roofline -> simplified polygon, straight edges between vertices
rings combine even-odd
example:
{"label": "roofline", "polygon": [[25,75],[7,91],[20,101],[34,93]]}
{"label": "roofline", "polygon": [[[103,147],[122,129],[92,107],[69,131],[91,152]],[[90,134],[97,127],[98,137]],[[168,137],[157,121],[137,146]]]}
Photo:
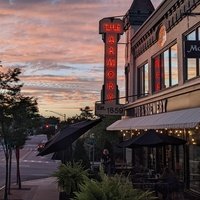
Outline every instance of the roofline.
{"label": "roofline", "polygon": [[[137,37],[138,33],[140,36],[139,38],[138,36],[138,39],[142,37],[144,34],[140,35],[142,34],[139,32],[145,33],[147,32],[158,23],[160,22],[158,21],[162,21],[163,17],[166,13],[175,3],[179,1],[180,0],[163,0],[159,5],[154,11],[147,19],[139,28],[135,33],[131,39]],[[162,17],[157,17],[160,16]]]}

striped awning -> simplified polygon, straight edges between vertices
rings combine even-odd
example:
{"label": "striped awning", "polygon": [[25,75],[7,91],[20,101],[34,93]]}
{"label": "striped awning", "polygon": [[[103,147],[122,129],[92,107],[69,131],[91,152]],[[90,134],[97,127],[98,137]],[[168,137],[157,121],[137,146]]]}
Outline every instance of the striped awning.
{"label": "striped awning", "polygon": [[107,127],[107,130],[111,131],[120,130],[142,129],[185,129],[197,127],[200,122],[200,108],[190,108],[192,109],[187,109],[183,110],[168,112],[154,115],[139,117],[125,119],[119,120]]}

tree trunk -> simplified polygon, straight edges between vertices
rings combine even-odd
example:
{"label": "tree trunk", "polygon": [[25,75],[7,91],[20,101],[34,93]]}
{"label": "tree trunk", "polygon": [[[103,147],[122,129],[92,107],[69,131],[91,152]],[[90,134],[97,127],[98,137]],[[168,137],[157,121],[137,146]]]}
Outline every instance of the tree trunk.
{"label": "tree trunk", "polygon": [[9,148],[9,167],[8,171],[9,169],[8,176],[8,194],[10,194],[11,186],[11,175],[12,161],[12,150],[13,149]]}
{"label": "tree trunk", "polygon": [[9,165],[9,156],[8,149],[6,146],[5,154],[6,166],[6,170],[5,183],[4,196],[4,200],[8,200],[8,173],[9,169],[8,171]]}
{"label": "tree trunk", "polygon": [[17,175],[17,180],[18,188],[21,189],[21,183],[20,168],[19,164],[20,154],[20,148],[18,147],[16,147],[16,158],[17,168],[17,172],[16,177]]}

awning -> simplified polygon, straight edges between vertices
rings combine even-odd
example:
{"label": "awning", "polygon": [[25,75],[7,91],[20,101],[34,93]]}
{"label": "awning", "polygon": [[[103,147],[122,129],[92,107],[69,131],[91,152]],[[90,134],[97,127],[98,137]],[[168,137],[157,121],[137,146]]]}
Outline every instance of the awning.
{"label": "awning", "polygon": [[168,129],[182,129],[193,128],[197,126],[200,122],[200,108],[191,108],[193,109],[188,109],[182,110],[163,113],[154,115],[139,117],[125,119],[119,120],[107,127],[107,130],[111,131],[120,130],[142,129],[163,129],[167,128]]}
{"label": "awning", "polygon": [[76,140],[83,134],[96,125],[100,122],[101,122],[101,119],[97,119],[95,120],[87,120],[73,124],[70,125],[66,127],[61,130],[50,140],[45,144],[45,148],[37,155],[41,156],[56,152],[63,151],[61,150],[66,150],[68,147],[70,145]]}

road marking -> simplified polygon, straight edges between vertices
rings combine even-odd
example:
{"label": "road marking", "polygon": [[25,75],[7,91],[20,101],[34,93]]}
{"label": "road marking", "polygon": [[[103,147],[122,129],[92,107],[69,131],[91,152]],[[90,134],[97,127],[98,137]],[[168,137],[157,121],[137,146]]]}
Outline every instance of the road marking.
{"label": "road marking", "polygon": [[[38,160],[20,160],[20,163],[25,162],[25,163],[29,162],[34,163],[58,163],[54,161],[50,161]],[[14,163],[16,163],[16,160],[11,161]],[[3,161],[5,161],[5,159],[0,159]],[[1,164],[3,164],[2,162]]]}
{"label": "road marking", "polygon": [[26,162],[39,163],[55,163],[51,161],[46,161],[34,160],[23,160],[20,162]]}

